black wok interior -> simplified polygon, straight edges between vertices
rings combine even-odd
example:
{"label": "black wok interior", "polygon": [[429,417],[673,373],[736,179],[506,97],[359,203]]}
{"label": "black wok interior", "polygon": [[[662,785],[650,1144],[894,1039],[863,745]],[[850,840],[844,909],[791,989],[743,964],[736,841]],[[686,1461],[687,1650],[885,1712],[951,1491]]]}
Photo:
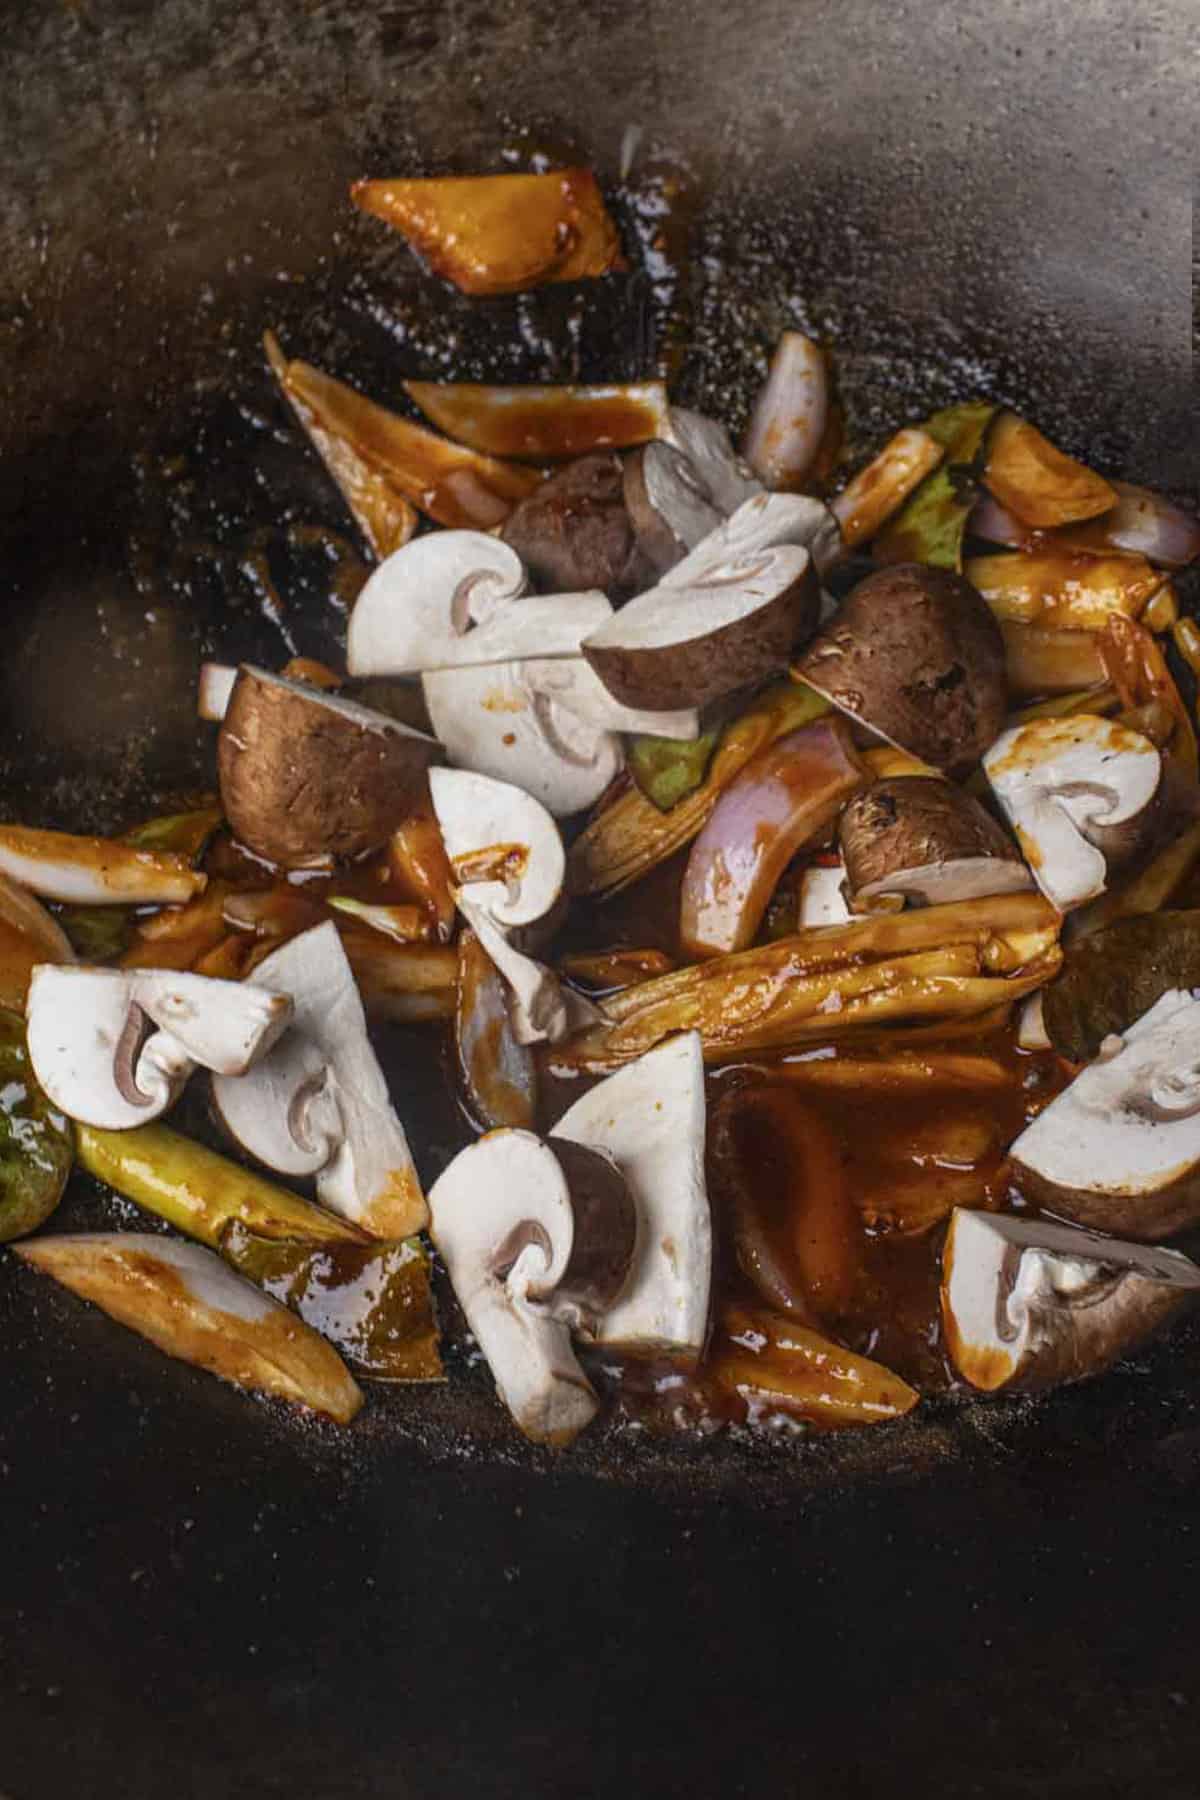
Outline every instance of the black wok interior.
{"label": "black wok interior", "polygon": [[[289,525],[354,532],[264,376],[258,337],[271,324],[289,348],[395,403],[404,376],[627,379],[662,365],[683,397],[739,425],[775,334],[791,321],[834,342],[852,442],[865,449],[928,408],[980,390],[1019,406],[1099,467],[1185,495],[1196,492],[1190,251],[1195,21],[1187,5],[976,0],[922,7],[857,0],[609,0],[569,10],[548,0],[158,0],[8,0],[0,43],[5,181],[0,195],[0,816],[76,828],[116,829],[206,784],[211,750],[192,718],[200,656],[337,656],[337,563]],[[0,1605],[0,1794],[204,1798],[794,1792],[865,1797],[924,1779],[955,1795],[1187,1794],[1200,1750],[1200,1698],[1188,1649],[1199,1588],[1192,1527],[1200,1480],[1200,1327],[1194,1324],[1095,1383],[1040,1400],[945,1404],[885,1430],[776,1444],[595,1438],[557,1461],[519,1442],[480,1378],[463,1371],[444,1393],[383,1393],[349,1434],[298,1424],[154,1353],[0,1258],[0,1468],[9,1558]],[[345,201],[356,175],[528,166],[537,155],[590,161],[610,188],[639,271],[581,292],[470,302],[422,275],[402,245]],[[454,1129],[435,1069],[418,1054],[405,1112],[430,1175]],[[80,1184],[65,1219],[121,1217]]]}

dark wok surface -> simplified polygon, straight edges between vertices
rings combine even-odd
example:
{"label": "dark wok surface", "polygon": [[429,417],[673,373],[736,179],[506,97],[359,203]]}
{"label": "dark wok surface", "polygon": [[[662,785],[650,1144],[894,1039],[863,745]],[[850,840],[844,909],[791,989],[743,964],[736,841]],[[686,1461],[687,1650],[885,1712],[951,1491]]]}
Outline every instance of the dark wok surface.
{"label": "dark wok surface", "polygon": [[[326,563],[285,543],[280,522],[346,526],[260,374],[262,325],[387,400],[406,373],[630,376],[654,345],[686,344],[678,388],[736,421],[775,331],[792,317],[836,340],[854,437],[865,446],[921,409],[978,387],[1026,407],[1065,444],[1132,478],[1194,489],[1187,260],[1191,27],[1181,6],[1090,6],[1086,22],[1033,0],[934,8],[815,4],[508,5],[135,3],[11,4],[0,47],[7,181],[0,197],[0,581],[8,632],[0,672],[0,803],[7,815],[110,828],[201,779],[190,688],[199,654],[332,654],[340,625]],[[481,1384],[377,1399],[349,1438],[298,1425],[154,1354],[5,1261],[0,1266],[0,1460],[9,1549],[3,1600],[0,1794],[34,1800],[73,1788],[87,1795],[312,1796],[800,1791],[866,1796],[921,1771],[951,1795],[1187,1793],[1200,1739],[1187,1627],[1200,1586],[1189,1528],[1200,1487],[1199,1331],[1193,1327],[1097,1384],[1040,1403],[945,1407],[891,1430],[781,1447],[598,1441],[554,1465],[516,1441]],[[471,305],[420,279],[403,248],[345,206],[345,183],[363,171],[501,166],[503,153],[577,149],[611,179],[629,123],[645,129],[623,216],[632,242],[651,230],[664,174],[683,180],[675,234],[692,242],[683,279],[604,284],[575,319],[571,295]],[[430,1088],[421,1153],[431,1173],[450,1135]],[[262,554],[289,604],[281,623],[263,609]]]}

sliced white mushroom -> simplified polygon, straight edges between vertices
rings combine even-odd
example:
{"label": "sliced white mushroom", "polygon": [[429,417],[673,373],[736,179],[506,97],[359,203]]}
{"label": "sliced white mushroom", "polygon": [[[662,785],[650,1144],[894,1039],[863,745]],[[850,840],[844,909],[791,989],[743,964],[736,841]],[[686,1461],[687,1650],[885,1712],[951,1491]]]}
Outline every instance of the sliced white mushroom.
{"label": "sliced white mushroom", "polygon": [[600,1309],[611,1302],[626,1280],[634,1239],[634,1223],[625,1184],[610,1164],[566,1165],[554,1148],[528,1131],[507,1129],[489,1133],[459,1153],[430,1190],[431,1231],[467,1320],[490,1367],[500,1396],[522,1431],[535,1442],[566,1445],[594,1418],[599,1403],[572,1350],[570,1329],[593,1324]]}
{"label": "sliced white mushroom", "polygon": [[829,422],[832,398],[829,362],[821,346],[798,331],[785,331],[779,339],[764,383],[755,399],[742,448],[746,463],[770,489],[796,488],[808,478],[820,452]]}
{"label": "sliced white mushroom", "polygon": [[526,925],[547,915],[562,893],[566,856],[558,828],[546,808],[531,795],[509,783],[466,770],[436,768],[430,771],[430,794],[455,881],[466,890],[470,900],[504,927]]}
{"label": "sliced white mushroom", "polygon": [[567,816],[594,804],[622,766],[621,745],[614,732],[597,729],[527,684],[522,663],[505,663],[493,667],[443,670],[423,675],[422,684],[430,720],[450,764],[510,782],[535,796],[556,817]]}
{"label": "sliced white mushroom", "polygon": [[158,1118],[173,1104],[196,1065],[239,1077],[277,1042],[292,1017],[291,1001],[261,984],[232,982],[172,970],[95,968],[38,964],[32,972],[27,1003],[27,1035],[32,1068],[45,1092],[64,1113],[81,1122],[107,1129],[128,1129]]}
{"label": "sliced white mushroom", "polygon": [[70,904],[181,904],[204,890],[206,879],[184,855],[146,849],[118,841],[9,824],[0,826],[0,873],[42,898]]}
{"label": "sliced white mushroom", "polygon": [[1146,1239],[1177,1232],[1200,1217],[1200,1000],[1185,990],[1169,990],[1047,1106],[1012,1145],[1011,1154],[1028,1192],[1049,1209],[1089,1226]]}
{"label": "sliced white mushroom", "polygon": [[662,440],[650,442],[626,457],[623,470],[623,496],[640,548],[658,571],[667,571],[720,524],[724,515],[713,502],[705,483],[686,454]]}
{"label": "sliced white mushroom", "polygon": [[947,1347],[961,1376],[978,1389],[1032,1390],[1097,1373],[1151,1334],[1200,1291],[1200,1268],[1179,1252],[1118,1240],[1046,1220],[955,1209],[943,1253],[942,1308]]}
{"label": "sliced white mushroom", "polygon": [[238,674],[237,667],[206,661],[201,667],[198,685],[197,706],[197,716],[203,721],[218,723],[224,719]]}
{"label": "sliced white mushroom", "polygon": [[691,410],[672,407],[669,411],[666,440],[686,456],[718,511],[727,515],[732,513],[746,500],[762,492],[762,483],[734,448],[728,430],[719,423]]}
{"label": "sliced white mushroom", "polygon": [[209,1249],[160,1235],[131,1232],[57,1235],[10,1246],[20,1258],[87,1300],[167,1354],[207,1370],[240,1387],[271,1394],[349,1423],[364,1398],[333,1348],[299,1317],[258,1289]]}
{"label": "sliced white mushroom", "polygon": [[387,1084],[369,1038],[360,994],[335,925],[328,921],[287,942],[254,969],[255,983],[292,998],[294,1021],[273,1051],[242,1079],[213,1078],[213,1100],[227,1130],[252,1156],[283,1173],[315,1175],[317,1195],[328,1207],[379,1237],[400,1238],[424,1227],[428,1215],[404,1129],[391,1103]]}
{"label": "sliced white mushroom", "polygon": [[704,580],[711,567],[748,562],[762,552],[786,545],[797,545],[809,550],[818,573],[823,573],[842,553],[841,535],[836,519],[824,502],[807,495],[759,492],[743,502],[726,520],[662,578],[662,585],[685,587]]}
{"label": "sliced white mushroom", "polygon": [[552,660],[530,659],[521,663],[523,686],[544,703],[552,703],[558,715],[567,714],[594,731],[646,734],[678,741],[694,741],[699,735],[699,712],[694,708],[682,708],[666,711],[625,706],[610,694],[588,662],[582,656]]}
{"label": "sliced white mushroom", "polygon": [[515,948],[487,908],[473,901],[470,890],[457,890],[457,904],[462,914],[511,990],[510,1016],[516,1043],[524,1045],[545,1041],[556,1042],[575,1031],[600,1022],[603,1016],[594,1004],[565,984],[554,971]]}
{"label": "sliced white mushroom", "polygon": [[638,1232],[633,1268],[624,1294],[602,1318],[597,1335],[601,1343],[639,1354],[664,1354],[690,1362],[699,1359],[707,1333],[712,1259],[712,1230],[705,1175],[706,1109],[700,1035],[691,1031],[671,1039],[593,1087],[569,1109],[551,1134],[609,1152],[625,1175],[637,1206]]}
{"label": "sliced white mushroom", "polygon": [[798,886],[798,900],[797,923],[801,929],[824,925],[847,924],[852,919],[843,890],[846,873],[844,865],[840,862],[831,867],[815,866],[805,869]]}
{"label": "sliced white mushroom", "polygon": [[519,555],[500,539],[476,531],[441,531],[417,538],[382,562],[362,589],[351,615],[347,638],[347,667],[355,676],[392,676],[515,661],[531,654],[546,657],[577,655],[583,638],[612,614],[612,604],[600,590],[525,597],[526,573]]}
{"label": "sliced white mushroom", "polygon": [[1104,892],[1108,873],[1107,853],[1129,850],[1134,834],[1144,831],[1161,782],[1162,762],[1158,748],[1143,734],[1098,715],[1079,714],[1067,717],[1038,719],[1003,732],[983,756],[983,767],[996,798],[1012,826],[1039,887],[1060,911],[1066,911]]}

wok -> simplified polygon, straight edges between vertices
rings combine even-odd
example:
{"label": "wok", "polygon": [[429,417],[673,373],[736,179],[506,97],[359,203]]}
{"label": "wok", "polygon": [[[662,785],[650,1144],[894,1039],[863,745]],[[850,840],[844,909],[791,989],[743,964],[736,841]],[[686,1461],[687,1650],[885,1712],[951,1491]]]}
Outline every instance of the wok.
{"label": "wok", "polygon": [[[1,53],[6,179],[0,201],[0,585],[5,596],[0,798],[6,817],[111,829],[199,781],[207,750],[192,721],[192,678],[200,655],[333,654],[339,626],[327,565],[278,567],[280,519],[348,527],[260,374],[261,327],[386,399],[404,375],[452,365],[462,376],[567,374],[629,376],[663,343],[684,342],[678,391],[736,422],[770,340],[791,319],[835,340],[853,436],[865,446],[923,409],[979,388],[1016,404],[1100,466],[1179,492],[1195,487],[1187,261],[1194,22],[1186,5],[961,0],[952,8],[834,0],[558,5],[551,0],[304,0],[8,0]],[[597,1438],[556,1461],[519,1443],[480,1382],[465,1375],[441,1395],[383,1393],[350,1434],[299,1425],[153,1352],[4,1259],[0,1271],[0,1464],[5,1502],[0,1789],[9,1800],[76,1794],[220,1799],[799,1792],[862,1797],[924,1781],[953,1795],[1186,1793],[1200,1746],[1191,1628],[1198,1594],[1193,1510],[1200,1487],[1200,1331],[1192,1326],[1098,1382],[1039,1401],[931,1406],[896,1428],[782,1445]],[[498,167],[542,149],[590,160],[612,181],[628,125],[641,126],[627,232],[648,221],[664,168],[680,183],[666,251],[692,251],[674,288],[634,278],[588,295],[576,334],[568,295],[468,304],[420,277],[404,248],[345,204],[357,174]],[[434,1068],[404,1098],[428,1170],[444,1155],[451,1128]],[[96,1219],[101,1205],[80,1183],[66,1217]],[[288,603],[273,617],[262,551]]]}

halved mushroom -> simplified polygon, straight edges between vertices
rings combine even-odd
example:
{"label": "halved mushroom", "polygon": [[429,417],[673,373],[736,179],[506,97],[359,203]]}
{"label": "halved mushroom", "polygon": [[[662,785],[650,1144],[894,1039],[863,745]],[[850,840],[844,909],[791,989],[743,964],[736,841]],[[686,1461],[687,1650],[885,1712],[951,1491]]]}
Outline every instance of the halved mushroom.
{"label": "halved mushroom", "polygon": [[707,1334],[712,1255],[712,1230],[705,1176],[706,1115],[701,1041],[697,1032],[684,1032],[596,1085],[571,1106],[552,1132],[552,1141],[566,1139],[611,1154],[624,1175],[637,1207],[637,1242],[627,1288],[600,1320],[596,1341],[635,1354],[664,1354],[690,1363],[699,1360]]}
{"label": "halved mushroom", "polygon": [[58,1235],[11,1246],[15,1254],[172,1356],[212,1372],[235,1385],[306,1406],[346,1425],[362,1405],[363,1395],[330,1345],[301,1319],[239,1275],[211,1250],[161,1235],[132,1232]]}
{"label": "halved mushroom", "polygon": [[1119,1037],[1107,1040],[1099,1059],[1089,1065],[1020,1135],[1010,1150],[1024,1187],[1037,1202],[1084,1225],[1141,1239],[1170,1235],[1200,1219],[1200,1000],[1177,988],[1165,994]]}
{"label": "halved mushroom", "polygon": [[695,707],[763,678],[787,664],[790,655],[815,627],[819,609],[819,589],[810,554],[798,545],[767,549],[744,560],[710,562],[687,588],[665,583],[638,596],[584,642],[583,652],[608,690],[625,705],[648,708]]}
{"label": "halved mushroom", "polygon": [[877,910],[893,899],[925,906],[1032,888],[1033,879],[1015,844],[977,800],[950,782],[922,777],[900,777],[875,783],[849,799],[838,821],[839,843],[846,870],[848,903],[854,912]]}
{"label": "halved mushroom", "polygon": [[557,1041],[603,1018],[596,1005],[563,983],[555,972],[517,948],[487,908],[474,901],[469,890],[459,890],[457,898],[461,913],[511,990],[510,1021],[518,1045]]}
{"label": "halved mushroom", "polygon": [[478,666],[529,657],[577,656],[582,639],[611,616],[611,604],[600,590],[520,599],[526,588],[525,569],[515,551],[495,537],[473,531],[443,531],[422,536],[382,563],[365,584],[352,612],[347,637],[347,667],[356,676],[395,676],[453,667]]}
{"label": "halved mushroom", "polygon": [[71,904],[100,905],[179,904],[204,891],[207,877],[194,869],[188,855],[143,848],[127,842],[8,824],[0,826],[0,873],[39,897]]}
{"label": "halved mushroom", "polygon": [[1001,733],[984,757],[984,769],[996,799],[1010,822],[1041,890],[1062,913],[1105,891],[1110,860],[1125,860],[1145,845],[1158,820],[1154,805],[1162,782],[1162,756],[1148,737],[1116,722],[1090,713],[1037,719]]}
{"label": "halved mushroom", "polygon": [[273,1051],[243,1078],[214,1077],[213,1101],[226,1129],[252,1157],[283,1173],[314,1175],[318,1197],[330,1208],[379,1237],[400,1238],[424,1227],[428,1214],[403,1127],[392,1106],[387,1084],[369,1039],[362,1001],[336,927],[329,921],[293,938],[255,968],[255,984],[292,997],[295,1020]]}
{"label": "halved mushroom", "polygon": [[959,1209],[954,1210],[943,1254],[941,1301],[946,1344],[959,1374],[979,1390],[1032,1391],[1096,1374],[1155,1332],[1200,1291],[1200,1268],[1178,1251],[1125,1242],[1045,1220]]}
{"label": "halved mushroom", "polygon": [[640,546],[624,497],[622,460],[613,452],[599,452],[577,459],[556,472],[511,511],[502,531],[503,542],[513,548],[538,584],[555,592],[600,589],[614,600],[639,591],[653,580],[654,569]]}
{"label": "halved mushroom", "polygon": [[594,1418],[599,1403],[570,1346],[572,1328],[595,1332],[597,1319],[617,1298],[628,1277],[637,1227],[626,1182],[610,1160],[600,1155],[560,1157],[561,1149],[523,1130],[492,1131],[459,1153],[430,1190],[431,1231],[467,1320],[490,1367],[500,1395],[520,1429],[534,1441],[560,1446],[570,1442]]}
{"label": "halved mushroom", "polygon": [[815,865],[805,870],[798,885],[796,926],[801,929],[825,925],[837,925],[850,923],[851,915],[844,896],[845,866],[840,862],[832,866]]}
{"label": "halved mushroom", "polygon": [[842,554],[841,534],[835,517],[823,502],[809,495],[761,492],[744,501],[723,523],[662,577],[662,586],[687,587],[704,578],[713,565],[747,565],[760,553],[786,545],[797,545],[809,550],[819,575]]}
{"label": "halved mushroom", "polygon": [[558,900],[564,880],[565,855],[559,831],[548,811],[532,795],[515,786],[463,769],[436,769],[430,771],[430,793],[455,881],[503,927],[526,925],[545,916]]}
{"label": "halved mushroom", "polygon": [[33,970],[26,1004],[29,1058],[40,1085],[58,1108],[77,1121],[109,1129],[128,1129],[156,1119],[173,1104],[196,1065],[238,1076],[270,1051],[288,1025],[292,1012],[290,1000],[260,985],[219,980],[175,970],[92,968],[42,963]]}
{"label": "halved mushroom", "polygon": [[662,440],[647,444],[626,458],[623,475],[623,495],[640,547],[655,569],[664,573],[720,524],[723,519],[686,454]]}
{"label": "halved mushroom", "polygon": [[747,500],[763,492],[763,485],[744,458],[736,452],[726,426],[691,410],[671,407],[665,439],[687,458],[707,494],[720,513],[730,515]]}
{"label": "halved mushroom", "polygon": [[218,738],[218,768],[223,809],[238,839],[259,856],[287,868],[321,867],[337,856],[358,857],[383,843],[417,798],[426,771],[440,752],[436,741],[381,714],[304,684],[244,664],[239,673]]}
{"label": "halved mushroom", "polygon": [[699,737],[699,714],[696,708],[680,708],[664,711],[624,706],[611,694],[587,661],[581,657],[563,657],[547,660],[537,657],[521,661],[522,685],[544,705],[551,704],[558,715],[567,714],[594,731],[628,733],[690,743]]}
{"label": "halved mushroom", "polygon": [[1001,730],[1007,706],[1003,639],[987,606],[967,580],[949,570],[918,564],[897,564],[872,573],[854,587],[829,625],[820,632],[798,664],[797,674],[832,703],[900,749],[953,776],[967,774]]}
{"label": "halved mushroom", "polygon": [[450,764],[517,785],[539,799],[556,818],[573,814],[595,803],[621,768],[621,746],[615,734],[588,723],[528,682],[525,664],[513,662],[482,668],[439,670],[422,676],[423,691],[432,724]]}
{"label": "halved mushroom", "polygon": [[809,478],[822,446],[829,422],[832,399],[829,360],[821,345],[795,330],[782,333],[773,355],[765,381],[754,402],[742,447],[745,461],[769,488],[777,490],[797,489]]}

